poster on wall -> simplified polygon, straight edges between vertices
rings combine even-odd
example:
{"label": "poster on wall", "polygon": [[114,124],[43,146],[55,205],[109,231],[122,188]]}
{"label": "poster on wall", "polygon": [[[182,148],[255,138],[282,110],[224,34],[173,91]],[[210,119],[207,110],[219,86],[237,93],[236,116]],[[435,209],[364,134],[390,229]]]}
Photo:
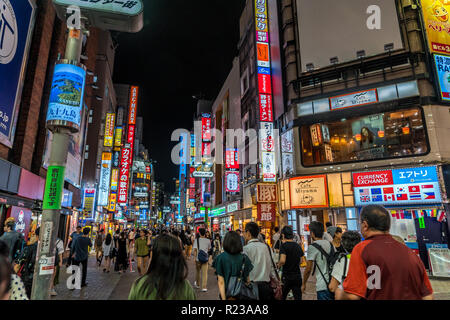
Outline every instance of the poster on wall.
{"label": "poster on wall", "polygon": [[94,188],[85,188],[84,190],[83,203],[84,219],[86,219],[90,220],[94,219],[95,208],[94,207],[95,203],[96,189]]}
{"label": "poster on wall", "polygon": [[450,2],[446,0],[420,0],[425,28],[428,41],[428,46],[431,53],[445,53],[450,54],[450,36],[448,32],[450,25],[449,17],[450,7]]}
{"label": "poster on wall", "polygon": [[376,171],[369,172],[353,173],[353,182],[355,198],[355,205],[360,206],[371,204],[391,205],[412,204],[423,204],[438,203],[442,202],[441,193],[436,167],[423,167]]}
{"label": "poster on wall", "polygon": [[28,240],[28,234],[30,230],[31,218],[32,214],[31,210],[30,210],[23,208],[12,206],[11,209],[11,214],[10,216],[14,218],[16,222],[15,228],[15,232],[16,231],[20,233],[24,236],[25,240]]}
{"label": "poster on wall", "polygon": [[273,152],[262,152],[263,181],[266,182],[276,182],[276,170],[275,157],[275,153]]}
{"label": "poster on wall", "polygon": [[226,188],[226,192],[239,192],[240,190],[239,172],[237,171],[227,171],[225,174]]}
{"label": "poster on wall", "polygon": [[311,176],[291,178],[290,181],[290,194],[291,208],[324,208],[329,206],[327,184],[326,175],[322,175],[318,176]]}
{"label": "poster on wall", "polygon": [[445,101],[450,101],[450,56],[436,55],[434,57],[437,74],[439,85],[441,99]]}
{"label": "poster on wall", "polygon": [[1,0],[0,5],[0,88],[0,143],[12,148],[20,103],[20,98],[22,95],[22,87],[25,75],[25,67],[27,63],[29,49],[32,38],[36,6],[33,1],[23,0]]}

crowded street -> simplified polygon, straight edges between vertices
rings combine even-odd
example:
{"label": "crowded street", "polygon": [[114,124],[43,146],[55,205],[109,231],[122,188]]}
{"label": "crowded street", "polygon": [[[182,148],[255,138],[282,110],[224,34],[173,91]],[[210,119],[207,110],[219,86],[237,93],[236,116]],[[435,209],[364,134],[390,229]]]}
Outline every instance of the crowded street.
{"label": "crowded street", "polygon": [[[67,312],[76,304],[113,312],[134,309],[144,300],[150,310],[165,311],[164,319],[213,318],[244,316],[272,319],[280,313],[311,311],[347,310],[347,301],[357,301],[346,314],[352,316],[369,301],[412,303],[421,300],[442,304],[450,299],[450,0],[0,0],[0,303],[37,305],[40,311],[49,302]],[[405,305],[397,310],[417,309]]]}

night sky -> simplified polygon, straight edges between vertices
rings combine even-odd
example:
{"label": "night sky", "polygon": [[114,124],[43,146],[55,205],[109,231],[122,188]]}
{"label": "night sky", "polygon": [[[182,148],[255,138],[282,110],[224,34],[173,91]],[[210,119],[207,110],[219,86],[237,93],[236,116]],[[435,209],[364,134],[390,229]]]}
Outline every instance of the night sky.
{"label": "night sky", "polygon": [[171,133],[178,128],[192,129],[193,117],[197,102],[191,96],[201,93],[208,99],[214,100],[232,67],[232,60],[238,54],[237,45],[239,38],[239,17],[245,5],[245,0],[197,0],[193,1],[179,0],[145,0],[144,29],[136,34],[119,34],[116,39],[119,45],[116,52],[114,79],[115,83],[126,83],[140,86],[140,100],[138,114],[144,117],[144,132],[143,143],[149,151],[150,158],[157,161],[155,167],[156,181],[165,182],[167,192],[175,192],[173,177],[178,178],[178,167],[171,162],[170,153],[176,142],[170,142]]}

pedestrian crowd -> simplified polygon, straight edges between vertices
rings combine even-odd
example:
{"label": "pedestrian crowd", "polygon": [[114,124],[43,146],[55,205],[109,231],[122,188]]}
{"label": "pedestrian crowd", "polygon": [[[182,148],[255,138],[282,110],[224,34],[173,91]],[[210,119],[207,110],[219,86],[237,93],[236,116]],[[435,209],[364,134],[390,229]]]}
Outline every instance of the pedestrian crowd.
{"label": "pedestrian crowd", "polygon": [[[120,274],[126,272],[132,261],[137,260],[138,279],[133,283],[129,296],[129,300],[196,300],[195,288],[207,293],[208,270],[215,270],[220,300],[258,300],[263,301],[292,299],[301,300],[306,291],[306,284],[311,276],[316,276],[315,289],[317,300],[433,300],[433,291],[425,268],[420,258],[403,243],[389,234],[391,219],[388,211],[382,206],[370,205],[363,208],[360,215],[360,232],[343,230],[339,227],[314,221],[308,225],[312,242],[305,251],[303,240],[291,226],[277,227],[269,245],[258,224],[254,222],[247,223],[243,230],[228,231],[222,240],[220,233],[211,233],[203,227],[195,232],[173,228],[116,230],[113,235],[100,229],[92,242],[89,228],[79,228],[70,235],[68,265],[79,265],[82,270],[81,287],[86,286],[87,266],[90,248],[94,247],[98,266],[104,273],[116,272]],[[0,299],[25,300],[30,297],[39,238],[39,227],[27,243],[23,236],[14,230],[14,220],[6,220],[4,233],[0,238]],[[57,238],[55,248],[55,269],[50,294],[56,295],[55,287],[63,260],[64,246],[61,240]],[[188,263],[192,258],[195,264],[195,280],[192,286],[188,280]]]}

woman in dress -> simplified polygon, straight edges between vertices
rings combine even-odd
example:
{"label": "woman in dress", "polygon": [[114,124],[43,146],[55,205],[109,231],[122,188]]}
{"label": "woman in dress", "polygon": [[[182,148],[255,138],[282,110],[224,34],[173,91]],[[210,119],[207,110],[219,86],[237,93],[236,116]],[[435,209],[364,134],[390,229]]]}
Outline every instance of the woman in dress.
{"label": "woman in dress", "polygon": [[127,239],[125,233],[126,232],[121,232],[117,241],[118,253],[117,259],[117,263],[119,268],[119,274],[121,274],[123,270],[125,272],[127,268],[127,257],[128,259],[127,252]]}
{"label": "woman in dress", "polygon": [[111,260],[113,256],[113,250],[115,247],[113,239],[110,233],[108,233],[102,245],[104,257],[105,259],[103,272],[105,272],[109,273],[110,271]]}

